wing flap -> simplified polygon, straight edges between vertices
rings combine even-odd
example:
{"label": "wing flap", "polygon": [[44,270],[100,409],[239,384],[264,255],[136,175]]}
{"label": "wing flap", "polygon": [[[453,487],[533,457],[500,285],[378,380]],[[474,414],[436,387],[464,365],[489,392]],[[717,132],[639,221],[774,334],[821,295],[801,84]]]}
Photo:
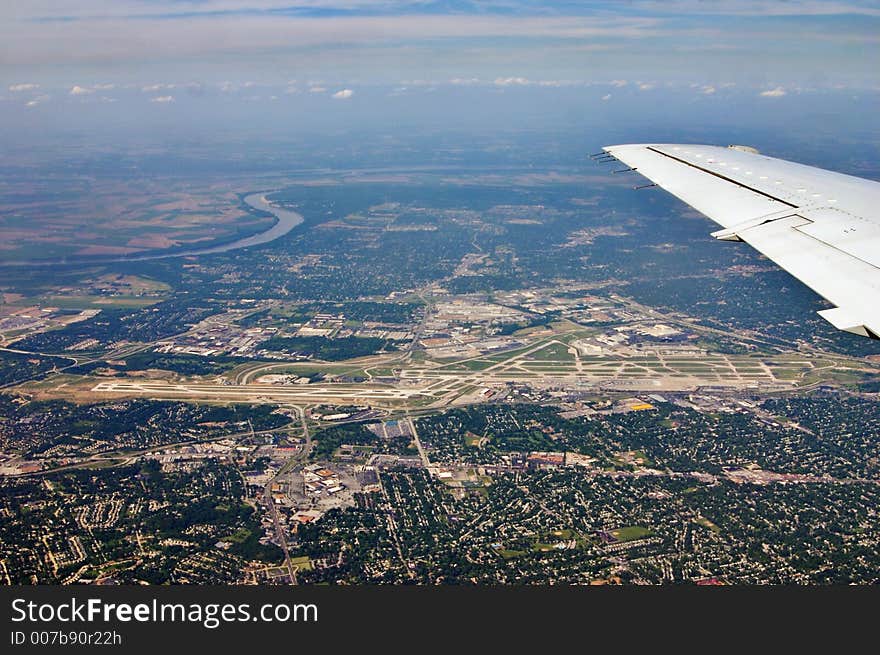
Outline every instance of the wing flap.
{"label": "wing flap", "polygon": [[741,232],[738,236],[743,240],[822,296],[836,305],[835,309],[820,312],[821,316],[833,324],[837,328],[865,336],[880,334],[880,309],[875,302],[880,296],[880,270],[870,264],[817,240],[804,231],[815,224],[801,215],[793,215],[788,217],[765,223]]}
{"label": "wing flap", "polygon": [[874,266],[880,269],[880,225],[855,215],[832,208],[820,208],[801,211],[800,214],[810,219],[810,224],[798,229],[821,242]]}
{"label": "wing flap", "polygon": [[837,329],[876,339],[880,338],[880,334],[867,324],[872,323],[872,319],[860,315],[844,308],[838,307],[830,309],[819,311],[818,314],[833,325]]}

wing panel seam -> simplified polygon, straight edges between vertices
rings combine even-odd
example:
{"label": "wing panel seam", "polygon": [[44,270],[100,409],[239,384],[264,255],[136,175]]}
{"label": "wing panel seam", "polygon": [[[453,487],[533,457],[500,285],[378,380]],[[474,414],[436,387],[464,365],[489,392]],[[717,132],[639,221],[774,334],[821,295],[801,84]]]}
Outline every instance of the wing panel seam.
{"label": "wing panel seam", "polygon": [[707,169],[665,152],[648,145],[646,149],[655,153],[674,160],[703,172],[770,199],[783,204],[794,209],[799,209],[799,206],[747,185],[721,174]]}

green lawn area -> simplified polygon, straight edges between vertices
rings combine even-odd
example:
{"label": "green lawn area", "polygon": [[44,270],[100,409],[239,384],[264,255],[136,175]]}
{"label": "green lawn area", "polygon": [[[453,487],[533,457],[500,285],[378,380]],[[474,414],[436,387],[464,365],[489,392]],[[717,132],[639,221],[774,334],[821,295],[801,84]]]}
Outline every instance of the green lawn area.
{"label": "green lawn area", "polygon": [[113,307],[134,308],[149,306],[161,302],[162,298],[153,296],[148,297],[142,296],[99,296],[78,295],[74,296],[47,296],[41,302],[63,309],[84,309]]}
{"label": "green lawn area", "polygon": [[799,378],[804,371],[798,370],[775,368],[773,368],[772,370],[775,377],[785,380],[793,380]]}
{"label": "green lawn area", "polygon": [[527,554],[526,551],[516,550],[501,549],[497,551],[501,557],[505,559],[510,559],[521,556]]}
{"label": "green lawn area", "polygon": [[116,466],[120,464],[122,460],[116,459],[109,459],[96,460],[92,460],[84,464],[82,468],[92,470],[100,469],[104,469]]}
{"label": "green lawn area", "polygon": [[531,544],[531,548],[532,552],[548,552],[554,550],[557,545],[575,538],[574,530],[568,529],[558,529],[539,533],[534,535],[534,539]]}
{"label": "green lawn area", "polygon": [[855,369],[837,369],[827,370],[821,370],[811,371],[806,374],[802,380],[802,384],[810,384],[818,382],[835,382],[839,384],[854,384],[864,379],[865,373]]}
{"label": "green lawn area", "polygon": [[[296,374],[300,376],[307,377],[321,373],[328,375],[348,375],[352,376],[367,377],[362,366],[338,364],[323,365],[309,362],[301,364],[292,363],[270,368],[263,364],[259,366],[260,370],[258,374],[254,375],[254,379],[263,375],[281,375]],[[241,369],[234,369],[233,374],[245,368]],[[248,364],[247,367],[254,368],[253,365]]]}
{"label": "green lawn area", "polygon": [[568,529],[564,529],[562,530],[556,530],[549,533],[549,536],[558,539],[563,540],[567,540],[571,539],[574,534],[572,530]]}
{"label": "green lawn area", "polygon": [[236,543],[243,543],[251,536],[251,531],[245,528],[241,528],[231,535],[221,540]]}
{"label": "green lawn area", "polygon": [[485,370],[496,363],[483,360],[469,360],[461,363],[467,370],[478,371]]}
{"label": "green lawn area", "polygon": [[519,356],[531,349],[535,344],[531,344],[524,347],[506,351],[496,354],[484,357],[483,359],[491,361],[494,363],[502,362],[514,357]]}
{"label": "green lawn area", "polygon": [[451,363],[443,366],[439,369],[445,371],[454,370],[482,371],[497,363],[483,360],[466,360],[459,362]]}
{"label": "green lawn area", "polygon": [[379,367],[377,368],[370,368],[369,371],[370,374],[375,377],[389,377],[394,375],[394,369],[390,367]]}
{"label": "green lawn area", "polygon": [[529,355],[528,359],[536,360],[567,361],[573,360],[573,355],[568,352],[568,346],[558,343],[551,343],[545,347]]}
{"label": "green lawn area", "polygon": [[308,556],[303,556],[299,557],[293,557],[289,560],[293,566],[298,567],[298,570],[303,571],[309,571],[314,569],[313,565],[311,561]]}
{"label": "green lawn area", "polygon": [[649,529],[641,526],[628,526],[613,530],[609,533],[619,541],[623,542],[641,539],[649,536],[653,533]]}
{"label": "green lawn area", "polygon": [[567,529],[562,529],[543,533],[535,542],[532,547],[534,551],[541,552],[548,552],[554,550],[557,544],[571,540],[574,535],[573,530]]}

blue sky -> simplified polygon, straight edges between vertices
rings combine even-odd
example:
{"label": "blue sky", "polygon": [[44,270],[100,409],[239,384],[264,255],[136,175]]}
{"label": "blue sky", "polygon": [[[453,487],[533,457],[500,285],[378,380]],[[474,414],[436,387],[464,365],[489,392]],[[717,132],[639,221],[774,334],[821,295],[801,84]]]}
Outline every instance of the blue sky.
{"label": "blue sky", "polygon": [[71,120],[77,111],[86,116],[125,115],[134,121],[143,116],[216,114],[221,121],[223,107],[238,103],[240,116],[261,115],[255,107],[275,103],[274,115],[341,112],[341,105],[356,105],[366,112],[384,112],[391,99],[409,98],[408,111],[437,111],[434,105],[467,101],[476,113],[482,106],[473,100],[482,92],[486,105],[502,111],[506,102],[566,103],[571,114],[593,104],[622,102],[650,108],[653,96],[675,94],[696,103],[722,103],[733,94],[765,104],[808,93],[864,94],[880,92],[880,3],[857,0],[644,0],[589,2],[339,0],[188,0],[32,0],[0,3],[0,115],[12,126]]}

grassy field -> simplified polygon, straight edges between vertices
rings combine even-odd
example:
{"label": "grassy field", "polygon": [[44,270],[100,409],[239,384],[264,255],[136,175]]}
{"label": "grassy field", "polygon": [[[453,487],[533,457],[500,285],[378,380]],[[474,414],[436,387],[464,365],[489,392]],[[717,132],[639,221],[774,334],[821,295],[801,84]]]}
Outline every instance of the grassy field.
{"label": "grassy field", "polygon": [[552,343],[539,350],[529,355],[527,359],[532,360],[552,362],[571,362],[575,359],[570,352],[568,346],[560,343]]}
{"label": "grassy field", "polygon": [[515,349],[484,357],[483,359],[496,363],[503,362],[516,357],[522,355],[533,348],[534,344],[524,347]]}
{"label": "grassy field", "polygon": [[240,544],[245,542],[251,535],[251,531],[247,529],[243,528],[237,531],[233,534],[223,539],[225,541],[236,543]]}
{"label": "grassy field", "polygon": [[296,567],[301,571],[311,571],[314,567],[311,561],[308,556],[303,556],[299,557],[292,557],[290,560],[291,564]]}
{"label": "grassy field", "polygon": [[609,533],[614,537],[621,542],[631,541],[651,536],[652,532],[647,528],[640,526],[628,526],[613,530]]}
{"label": "grassy field", "polygon": [[372,376],[377,377],[389,377],[394,375],[395,368],[389,367],[380,367],[374,368],[370,367],[369,372]]}
{"label": "grassy field", "polygon": [[498,363],[479,359],[474,360],[468,360],[456,363],[448,364],[438,368],[438,370],[449,371],[482,371]]}
{"label": "grassy field", "polygon": [[527,554],[526,551],[517,550],[501,549],[497,551],[500,556],[505,559],[511,559]]}
{"label": "grassy field", "polygon": [[50,295],[38,300],[46,306],[53,306],[62,309],[97,309],[110,307],[115,308],[136,308],[150,306],[161,302],[162,298],[153,296],[102,296],[84,295],[60,296]]}
{"label": "grassy field", "polygon": [[299,376],[307,377],[321,373],[327,375],[348,375],[366,377],[363,367],[355,365],[334,364],[323,365],[310,362],[306,362],[302,364],[293,363],[268,366],[264,364],[255,366],[247,364],[232,370],[230,374],[235,376],[246,371],[257,370],[251,377],[252,381],[264,375],[288,375],[295,374]]}

